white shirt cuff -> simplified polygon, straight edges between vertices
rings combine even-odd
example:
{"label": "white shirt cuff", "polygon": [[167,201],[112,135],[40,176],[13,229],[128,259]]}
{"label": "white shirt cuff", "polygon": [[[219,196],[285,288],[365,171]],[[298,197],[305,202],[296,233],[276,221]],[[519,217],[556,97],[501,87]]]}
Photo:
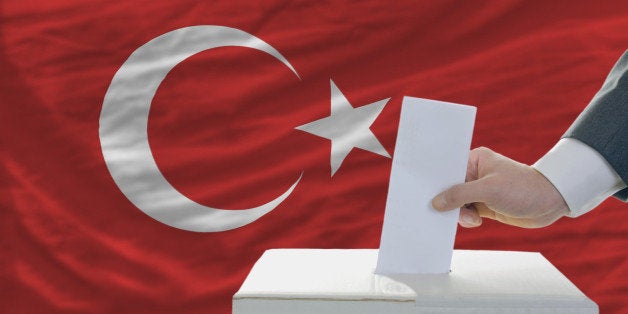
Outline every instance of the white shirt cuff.
{"label": "white shirt cuff", "polygon": [[532,166],[546,177],[557,189],[569,207],[570,212],[567,217],[577,217],[590,211],[611,195],[626,187],[626,185],[603,157],[595,150],[578,140],[571,138],[563,138],[546,154]]}

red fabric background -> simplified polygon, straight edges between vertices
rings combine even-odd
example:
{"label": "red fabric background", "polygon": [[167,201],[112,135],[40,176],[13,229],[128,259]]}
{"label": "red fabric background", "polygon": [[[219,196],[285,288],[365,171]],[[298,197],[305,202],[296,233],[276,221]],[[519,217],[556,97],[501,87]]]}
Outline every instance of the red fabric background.
{"label": "red fabric background", "polygon": [[[203,2],[13,1],[0,3],[0,246],[0,308],[7,313],[91,312],[137,313],[141,312],[230,313],[232,296],[257,258],[265,249],[287,247],[324,248],[376,248],[379,244],[391,160],[359,149],[351,152],[334,177],[330,177],[330,142],[293,128],[330,114],[329,82],[332,78],[355,107],[393,97],[371,128],[389,152],[393,153],[401,99],[406,95],[474,105],[479,107],[472,146],[487,146],[517,160],[530,164],[544,154],[558,139],[598,89],[614,62],[628,46],[628,4],[624,1],[605,2],[543,1],[434,1],[370,4],[359,2],[320,3],[279,1],[252,4],[248,1]],[[195,233],[178,230],[156,222],[134,207],[120,192],[105,167],[98,138],[98,121],[103,97],[115,72],[132,52],[150,39],[177,28],[202,24],[236,27],[261,38],[281,52],[301,75],[301,81],[272,57],[246,48],[221,48],[200,53],[179,64],[166,78],[157,93],[150,113],[149,138],[157,163],[172,184],[191,199],[210,206],[234,209],[259,205],[281,194],[303,171],[303,179],[293,194],[277,209],[248,226],[221,233]],[[459,229],[455,248],[539,251],[600,306],[602,313],[618,313],[628,306],[628,207],[611,198],[594,211],[578,219],[565,218],[542,230],[524,230],[487,221],[481,229]]]}

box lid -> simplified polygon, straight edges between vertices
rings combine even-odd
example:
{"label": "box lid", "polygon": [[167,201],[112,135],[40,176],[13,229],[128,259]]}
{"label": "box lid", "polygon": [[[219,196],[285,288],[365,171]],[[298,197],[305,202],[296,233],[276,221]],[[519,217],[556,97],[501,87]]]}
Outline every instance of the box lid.
{"label": "box lid", "polygon": [[513,307],[587,308],[597,312],[597,305],[589,299],[548,261],[539,253],[524,252],[455,250],[452,259],[452,269],[449,274],[427,275],[374,275],[378,251],[374,249],[355,249],[351,250],[329,249],[273,249],[265,252],[255,265],[239,290],[234,296],[234,302],[247,299],[282,300],[355,301],[377,301],[399,303],[413,303],[418,306],[440,307],[444,304],[456,307],[484,307],[488,304],[504,308]]}

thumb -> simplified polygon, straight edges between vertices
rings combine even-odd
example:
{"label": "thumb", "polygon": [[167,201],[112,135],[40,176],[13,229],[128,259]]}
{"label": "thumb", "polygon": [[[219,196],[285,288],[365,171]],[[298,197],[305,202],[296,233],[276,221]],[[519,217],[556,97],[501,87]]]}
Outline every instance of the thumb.
{"label": "thumb", "polygon": [[472,181],[452,186],[452,187],[440,193],[433,198],[432,205],[435,209],[442,211],[449,210],[462,207],[463,205],[478,202],[483,202],[487,200],[485,199],[486,193],[486,187],[482,179]]}

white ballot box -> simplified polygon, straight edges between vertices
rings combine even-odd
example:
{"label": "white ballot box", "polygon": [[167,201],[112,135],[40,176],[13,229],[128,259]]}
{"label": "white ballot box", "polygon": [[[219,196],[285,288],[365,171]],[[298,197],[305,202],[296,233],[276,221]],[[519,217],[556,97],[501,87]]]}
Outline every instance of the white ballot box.
{"label": "white ballot box", "polygon": [[598,313],[598,307],[539,253],[503,251],[454,250],[450,272],[444,274],[380,275],[374,273],[377,261],[378,249],[275,249],[266,251],[256,263],[239,290],[233,297],[233,314],[337,314],[366,314],[377,313],[394,314],[429,313]]}

